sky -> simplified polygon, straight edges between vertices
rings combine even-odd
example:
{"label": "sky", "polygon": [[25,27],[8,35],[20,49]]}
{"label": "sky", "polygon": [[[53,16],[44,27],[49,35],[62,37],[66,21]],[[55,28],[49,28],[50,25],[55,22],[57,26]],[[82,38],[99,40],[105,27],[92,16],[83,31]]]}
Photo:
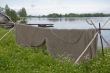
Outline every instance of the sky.
{"label": "sky", "polygon": [[26,8],[28,15],[46,15],[52,13],[59,13],[63,14],[68,13],[110,13],[110,0],[0,0],[0,7],[5,7],[6,4],[11,8],[16,10],[17,11],[23,7]]}

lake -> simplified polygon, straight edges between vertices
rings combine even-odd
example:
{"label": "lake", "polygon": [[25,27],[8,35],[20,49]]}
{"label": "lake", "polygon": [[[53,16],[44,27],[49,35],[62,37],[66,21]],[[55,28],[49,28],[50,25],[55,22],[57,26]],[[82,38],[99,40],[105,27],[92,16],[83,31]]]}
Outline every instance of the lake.
{"label": "lake", "polygon": [[[87,29],[94,28],[93,25],[88,24],[86,21],[87,18],[88,21],[92,20],[97,28],[99,27],[99,22],[101,25],[101,26],[105,23],[106,23],[108,19],[110,19],[110,17],[76,17],[62,18],[40,18],[30,17],[26,19],[27,21],[27,23],[32,24],[36,24],[34,23],[41,24],[54,24],[54,27],[50,27],[48,28],[61,29]],[[102,33],[103,37],[110,43],[110,30],[103,30]],[[110,28],[110,20],[108,22],[103,28]],[[98,47],[101,47],[100,43],[100,39],[98,39]],[[110,46],[107,46],[104,42],[104,47],[110,47]],[[32,25],[36,27],[38,26]]]}

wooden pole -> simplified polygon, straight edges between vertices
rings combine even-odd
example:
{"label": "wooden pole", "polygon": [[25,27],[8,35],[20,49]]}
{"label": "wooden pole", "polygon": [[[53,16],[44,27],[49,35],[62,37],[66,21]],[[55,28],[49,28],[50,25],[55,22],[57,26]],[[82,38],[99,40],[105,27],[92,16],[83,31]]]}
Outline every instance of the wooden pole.
{"label": "wooden pole", "polygon": [[75,63],[77,64],[81,57],[82,57],[89,47],[93,42],[97,36],[99,32],[98,30],[92,39],[89,43],[84,50],[76,60]]}
{"label": "wooden pole", "polygon": [[100,22],[99,24],[99,30],[101,43],[102,50],[102,54],[104,57],[104,51],[103,42],[101,34],[101,29],[100,31],[101,27]]}
{"label": "wooden pole", "polygon": [[0,41],[11,32],[14,28],[15,27],[12,28],[7,32],[0,38]]}

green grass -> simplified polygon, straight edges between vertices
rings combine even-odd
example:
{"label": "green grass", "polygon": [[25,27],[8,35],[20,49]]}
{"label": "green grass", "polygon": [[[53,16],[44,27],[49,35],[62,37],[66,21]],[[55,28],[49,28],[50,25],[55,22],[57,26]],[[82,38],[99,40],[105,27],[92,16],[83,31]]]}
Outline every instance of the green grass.
{"label": "green grass", "polygon": [[[101,54],[99,50],[98,52],[98,56],[97,54],[96,58],[89,60],[83,62],[79,64],[74,64],[70,59],[66,58],[59,59],[51,57],[45,49],[37,48],[25,47],[17,45],[15,39],[15,33],[14,31],[12,32],[1,41],[0,42],[0,73],[110,73],[110,50],[108,49],[106,49],[104,50],[106,54],[105,54],[104,58]],[[3,29],[5,28],[0,28],[0,38],[9,30]]]}

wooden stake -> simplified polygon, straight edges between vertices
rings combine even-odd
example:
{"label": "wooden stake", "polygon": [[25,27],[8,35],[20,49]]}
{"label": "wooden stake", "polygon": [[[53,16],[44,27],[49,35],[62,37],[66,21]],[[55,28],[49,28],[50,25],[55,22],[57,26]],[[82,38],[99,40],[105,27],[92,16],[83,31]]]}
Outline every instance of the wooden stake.
{"label": "wooden stake", "polygon": [[101,27],[100,22],[99,25],[99,31],[100,35],[99,33],[101,42],[102,52],[103,57],[104,55],[104,50],[102,38],[101,33],[101,29],[100,31]]}
{"label": "wooden stake", "polygon": [[15,27],[12,28],[7,32],[0,38],[0,41],[11,32],[14,28]]}
{"label": "wooden stake", "polygon": [[93,42],[97,36],[99,32],[100,31],[97,31],[92,39],[89,43],[84,50],[80,55],[75,62],[77,64],[81,57],[82,57],[89,47]]}

